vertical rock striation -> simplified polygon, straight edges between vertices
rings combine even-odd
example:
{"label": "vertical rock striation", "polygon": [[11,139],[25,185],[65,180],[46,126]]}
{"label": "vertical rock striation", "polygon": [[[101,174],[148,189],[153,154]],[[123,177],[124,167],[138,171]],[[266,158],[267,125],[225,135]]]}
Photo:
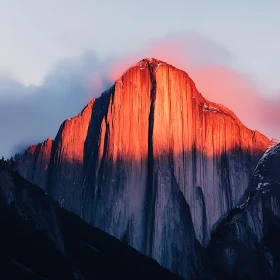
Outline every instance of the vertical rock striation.
{"label": "vertical rock striation", "polygon": [[[231,111],[221,105],[209,102],[197,91],[194,83],[186,73],[156,59],[144,59],[130,69],[116,82],[114,86],[97,99],[92,101],[80,115],[63,123],[50,151],[43,157],[49,159],[47,181],[35,182],[43,188],[64,207],[78,214],[86,221],[110,233],[144,253],[158,260],[161,264],[186,278],[190,278],[197,273],[203,278],[203,253],[196,237],[203,246],[207,246],[212,232],[225,215],[242,201],[244,192],[247,190],[254,167],[270,142],[266,137],[245,127]],[[24,177],[33,182],[34,178],[29,175],[37,169],[42,170],[28,149],[22,159],[19,170]]]}
{"label": "vertical rock striation", "polygon": [[87,136],[87,132],[92,113],[92,111],[95,100],[93,99],[83,110],[79,115],[70,119],[64,121],[60,128],[53,144],[53,149],[50,158],[47,192],[53,198],[59,202],[61,206],[67,208],[67,209],[80,215],[81,214],[82,198],[83,169],[84,153],[84,143]]}

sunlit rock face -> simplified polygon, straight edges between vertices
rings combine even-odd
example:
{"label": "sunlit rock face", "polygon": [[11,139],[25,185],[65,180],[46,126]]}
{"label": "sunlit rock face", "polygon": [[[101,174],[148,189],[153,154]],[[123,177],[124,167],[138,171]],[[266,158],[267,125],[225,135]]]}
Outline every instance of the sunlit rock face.
{"label": "sunlit rock face", "polygon": [[228,216],[221,223],[210,244],[207,249],[218,280],[221,279],[252,279],[256,280],[275,279],[280,279],[280,242],[279,238],[280,230],[280,144],[278,144],[268,150],[259,162],[253,176],[252,185],[252,190],[247,194],[245,202],[230,212]]}
{"label": "sunlit rock face", "polygon": [[[245,127],[231,111],[224,107],[208,101],[197,91],[194,83],[186,73],[156,59],[144,59],[125,73],[115,84],[99,98],[90,102],[80,115],[62,124],[50,151],[43,158],[50,159],[47,170],[47,180],[36,183],[43,188],[64,207],[80,215],[83,219],[125,241],[142,252],[156,259],[163,265],[187,278],[195,271],[202,271],[201,251],[196,244],[196,237],[204,247],[208,244],[212,232],[223,217],[242,200],[255,166],[270,142],[266,137]],[[27,151],[21,161],[19,169],[22,175],[33,183],[34,179],[31,175],[36,169],[41,170],[31,153]]]}
{"label": "sunlit rock face", "polygon": [[82,193],[83,189],[82,187],[84,179],[83,176],[83,164],[85,151],[84,148],[84,144],[87,134],[88,127],[90,121],[95,100],[92,100],[83,110],[79,115],[63,122],[59,130],[53,145],[49,170],[48,179],[47,193],[61,204],[60,205],[77,214],[81,215],[82,203]]}

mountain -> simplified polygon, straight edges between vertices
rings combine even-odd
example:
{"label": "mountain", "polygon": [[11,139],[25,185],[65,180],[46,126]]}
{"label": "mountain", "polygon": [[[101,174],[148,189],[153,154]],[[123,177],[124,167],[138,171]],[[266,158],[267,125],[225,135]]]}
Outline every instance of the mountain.
{"label": "mountain", "polygon": [[214,235],[207,249],[207,252],[210,258],[218,279],[232,279],[273,280],[280,279],[280,242],[279,238],[280,234],[280,144],[276,144],[265,153],[259,162],[254,173],[252,184],[252,190],[247,196],[246,202],[231,211],[227,217],[222,221]]}
{"label": "mountain", "polygon": [[163,268],[155,261],[145,256],[106,233],[85,223],[76,215],[61,208],[48,197],[44,193],[40,188],[28,182],[18,174],[0,166],[0,244],[1,248],[0,255],[1,265],[0,278],[5,280],[14,279],[78,279],[82,280],[93,279],[172,279],[182,279]]}
{"label": "mountain", "polygon": [[264,135],[246,128],[234,114],[225,107],[206,100],[197,90],[194,83],[186,73],[164,62],[154,59],[144,59],[131,68],[108,90],[98,98],[91,101],[78,116],[65,121],[61,126],[54,141],[50,139],[41,144],[29,147],[22,157],[18,169],[21,175],[31,182],[37,184],[63,207],[75,213],[88,223],[109,233],[145,254],[153,258],[166,268],[188,279],[196,274],[198,279],[204,279],[209,270],[206,264],[204,251],[217,227],[232,209],[245,202],[247,192],[252,188],[251,179],[255,167],[271,142]]}

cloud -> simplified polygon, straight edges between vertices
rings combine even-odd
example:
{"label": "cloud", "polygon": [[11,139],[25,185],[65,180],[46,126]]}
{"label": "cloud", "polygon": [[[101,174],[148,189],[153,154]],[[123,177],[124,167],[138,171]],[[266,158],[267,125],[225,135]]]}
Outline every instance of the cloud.
{"label": "cloud", "polygon": [[251,76],[231,68],[230,64],[234,58],[232,54],[222,46],[206,38],[195,33],[178,33],[156,40],[147,45],[140,48],[136,52],[117,57],[109,57],[102,61],[90,50],[79,56],[67,58],[57,63],[45,78],[41,86],[24,86],[9,75],[0,71],[0,118],[1,138],[0,155],[8,157],[19,151],[24,150],[28,145],[42,141],[49,137],[54,138],[61,123],[66,119],[78,114],[89,100],[100,95],[106,89],[131,66],[146,57],[156,57],[186,71],[194,81],[199,91],[210,100],[227,106],[250,128],[257,129],[271,137],[280,138],[280,91],[278,96],[272,98],[268,91]]}
{"label": "cloud", "polygon": [[152,57],[162,60],[186,71],[190,70],[191,67],[213,64],[229,64],[233,57],[224,47],[216,43],[205,37],[193,32],[182,32],[180,33],[172,34],[149,43],[148,45],[143,46],[137,51],[133,53],[127,54],[119,59],[113,68],[110,76],[114,79],[118,78],[128,67],[136,63],[143,58]]}
{"label": "cloud", "polygon": [[107,79],[108,68],[109,62],[105,61],[101,62],[93,52],[89,51],[80,56],[70,58],[60,61],[45,78],[41,86],[30,86],[26,87],[12,78],[6,75],[0,74],[0,119],[1,137],[0,156],[9,157],[17,152],[22,151],[31,144],[43,141],[49,137],[54,138],[61,123],[66,119],[78,114],[87,103],[90,100],[94,97],[98,97],[104,90],[110,86],[112,82]]}
{"label": "cloud", "polygon": [[205,97],[211,101],[225,105],[237,115],[245,125],[252,129],[256,129],[268,136],[280,139],[280,90],[278,94],[272,93],[256,81],[253,76],[233,69],[230,65],[234,57],[222,46],[213,42],[209,39],[194,33],[179,33],[153,42],[139,51],[124,58],[114,67],[111,73],[111,78],[117,78],[130,65],[136,62],[143,57],[154,57],[167,62],[187,72],[194,81],[198,89]]}
{"label": "cloud", "polygon": [[280,118],[280,94],[278,97],[267,90],[250,76],[232,69],[227,66],[208,65],[208,66],[195,67],[191,69],[190,74],[194,80],[200,92],[202,92],[204,96],[214,102],[223,104],[232,110],[241,120],[245,125],[252,129],[258,130],[270,137],[280,138],[280,128],[279,124]]}

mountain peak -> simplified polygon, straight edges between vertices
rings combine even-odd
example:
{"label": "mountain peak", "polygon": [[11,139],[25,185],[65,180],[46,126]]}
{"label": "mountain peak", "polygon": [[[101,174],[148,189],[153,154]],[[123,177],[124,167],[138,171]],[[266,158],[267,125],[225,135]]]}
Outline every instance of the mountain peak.
{"label": "mountain peak", "polygon": [[146,63],[154,65],[155,64],[159,65],[160,64],[169,65],[169,64],[165,62],[160,60],[153,57],[149,58],[145,58],[141,60],[137,63],[137,65],[139,64]]}
{"label": "mountain peak", "polygon": [[125,73],[129,72],[129,70],[135,68],[139,68],[142,70],[144,70],[146,68],[150,68],[150,70],[154,69],[160,66],[168,66],[178,70],[177,68],[166,62],[153,57],[149,58],[144,58],[139,61],[138,62],[127,69],[124,74],[125,76]]}
{"label": "mountain peak", "polygon": [[[21,160],[19,170],[24,177],[40,186],[65,208],[79,215],[88,222],[127,242],[131,246],[148,255],[185,278],[190,279],[193,271],[202,271],[203,263],[195,261],[197,267],[192,269],[190,255],[199,261],[199,249],[188,245],[196,237],[205,248],[218,221],[237,205],[248,187],[254,169],[258,161],[271,142],[266,137],[245,127],[232,112],[222,106],[206,100],[197,90],[193,81],[185,72],[155,58],[145,58],[129,69],[125,73],[107,92],[91,102],[81,114],[63,123],[55,139],[51,150],[39,145],[34,153],[26,153]],[[207,279],[201,275],[200,279]]]}

